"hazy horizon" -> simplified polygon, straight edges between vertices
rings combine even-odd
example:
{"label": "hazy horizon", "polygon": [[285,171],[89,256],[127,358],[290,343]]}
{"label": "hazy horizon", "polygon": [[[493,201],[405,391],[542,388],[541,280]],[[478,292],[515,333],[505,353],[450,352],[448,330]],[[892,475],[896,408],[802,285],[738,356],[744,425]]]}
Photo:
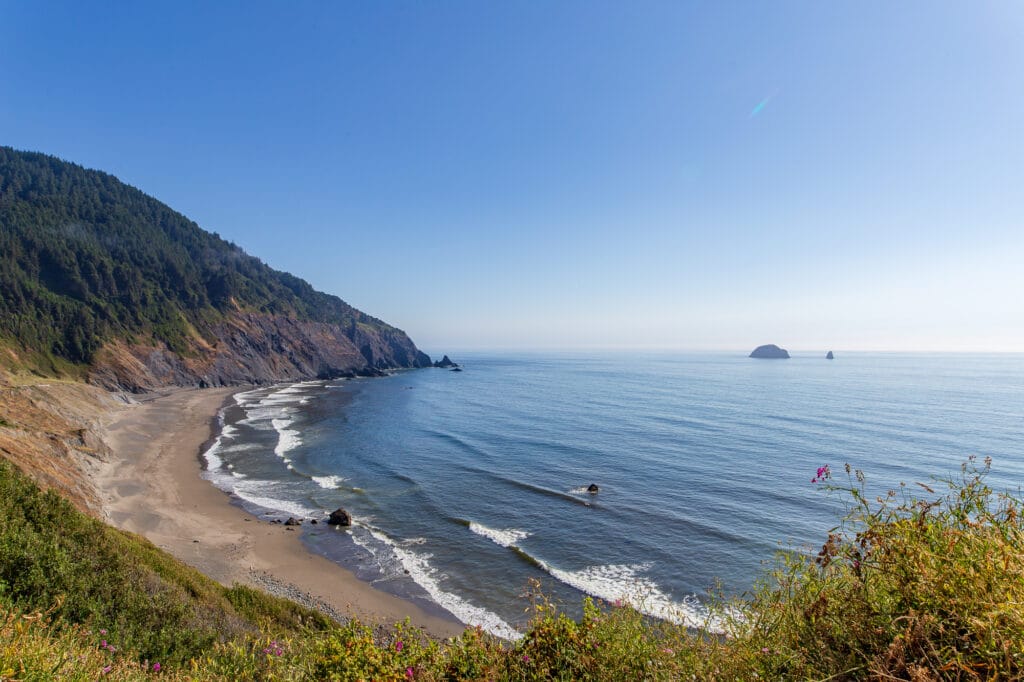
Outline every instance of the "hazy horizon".
{"label": "hazy horizon", "polygon": [[[534,346],[463,346],[455,345],[447,349],[439,347],[433,349],[423,348],[434,359],[438,360],[444,355],[450,355],[453,361],[458,361],[457,354],[462,353],[485,354],[489,353],[506,354],[512,353],[533,354],[626,354],[630,353],[655,355],[662,354],[731,354],[747,355],[758,346],[742,347],[648,347],[578,346],[574,347]],[[837,359],[843,354],[926,355],[1024,355],[1024,351],[1008,350],[891,349],[887,348],[876,348],[856,349],[832,347],[810,348],[800,348],[788,347],[783,344],[775,344],[786,349],[792,355],[791,359],[822,358],[829,351],[833,352]]]}
{"label": "hazy horizon", "polygon": [[264,260],[408,332],[431,355],[460,350],[623,350],[744,351],[772,342],[792,351],[1024,352],[1024,310],[1014,299],[1024,287],[1024,174],[1024,5],[1012,3],[722,4],[567,2],[540,5],[252,3],[210,6],[0,2],[0,144],[43,152],[116,175]]}

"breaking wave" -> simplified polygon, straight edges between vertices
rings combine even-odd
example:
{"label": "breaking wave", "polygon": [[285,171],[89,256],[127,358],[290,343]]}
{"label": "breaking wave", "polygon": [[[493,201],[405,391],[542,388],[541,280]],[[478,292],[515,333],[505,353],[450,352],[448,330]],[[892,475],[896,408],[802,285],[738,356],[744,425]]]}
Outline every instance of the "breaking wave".
{"label": "breaking wave", "polygon": [[520,542],[531,535],[529,532],[518,529],[494,529],[475,522],[469,522],[468,526],[471,531],[486,538],[503,547],[509,548],[514,547]]}

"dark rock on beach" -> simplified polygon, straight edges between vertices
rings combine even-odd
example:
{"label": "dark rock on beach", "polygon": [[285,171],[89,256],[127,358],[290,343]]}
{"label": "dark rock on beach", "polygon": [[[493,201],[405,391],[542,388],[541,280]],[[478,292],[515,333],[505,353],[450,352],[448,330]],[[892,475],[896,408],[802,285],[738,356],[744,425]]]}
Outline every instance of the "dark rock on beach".
{"label": "dark rock on beach", "polygon": [[302,521],[297,519],[293,517],[289,517],[284,524],[286,526],[298,526],[302,524]]}
{"label": "dark rock on beach", "polygon": [[600,489],[598,485],[593,483],[587,487],[586,491],[589,493],[594,494],[598,493]]}
{"label": "dark rock on beach", "polygon": [[351,518],[347,511],[339,507],[338,509],[331,513],[327,522],[329,525],[338,526],[351,526]]}
{"label": "dark rock on beach", "polygon": [[750,353],[749,357],[761,359],[790,359],[788,351],[773,344],[768,344],[757,347]]}
{"label": "dark rock on beach", "polygon": [[834,358],[834,355],[832,351],[831,350],[827,352],[826,359],[831,360],[835,359]]}

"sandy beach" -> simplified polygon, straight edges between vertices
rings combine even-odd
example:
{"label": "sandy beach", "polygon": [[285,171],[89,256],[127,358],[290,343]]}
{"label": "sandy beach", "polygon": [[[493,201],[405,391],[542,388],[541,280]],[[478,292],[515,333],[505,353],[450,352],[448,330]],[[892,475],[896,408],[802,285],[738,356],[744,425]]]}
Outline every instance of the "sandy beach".
{"label": "sandy beach", "polygon": [[216,412],[238,388],[205,389],[179,389],[144,402],[115,407],[100,435],[114,454],[94,472],[94,484],[101,494],[104,512],[114,526],[139,534],[224,585],[243,583],[316,604],[338,614],[356,616],[364,623],[387,625],[409,618],[412,623],[437,638],[459,635],[464,628],[458,622],[427,613],[414,604],[373,588],[345,569],[305,549],[296,530],[290,530],[281,525],[262,522],[231,502],[228,495],[201,478],[200,450],[213,434]]}

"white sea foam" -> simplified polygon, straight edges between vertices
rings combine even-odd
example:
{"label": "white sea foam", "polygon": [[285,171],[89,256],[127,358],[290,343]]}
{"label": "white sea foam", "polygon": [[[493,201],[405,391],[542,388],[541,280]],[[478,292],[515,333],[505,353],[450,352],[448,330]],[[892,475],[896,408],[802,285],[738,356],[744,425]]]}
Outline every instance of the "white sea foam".
{"label": "white sea foam", "polygon": [[294,422],[290,419],[272,419],[271,423],[273,427],[279,434],[278,442],[274,449],[274,453],[278,456],[283,458],[285,454],[302,444],[302,442],[299,431],[289,428]]}
{"label": "white sea foam", "polygon": [[234,453],[258,450],[265,450],[265,446],[261,445],[258,443],[247,443],[243,442],[241,443],[233,444],[221,447],[221,451]]}
{"label": "white sea foam", "polygon": [[259,401],[260,406],[297,403],[305,391],[301,388],[302,384],[295,384],[272,392],[268,394]]}
{"label": "white sea foam", "polygon": [[205,460],[207,467],[207,471],[215,471],[219,469],[223,466],[223,459],[217,455],[220,448],[220,438],[217,438],[203,454],[203,459]]}
{"label": "white sea foam", "polygon": [[298,517],[320,517],[324,514],[321,511],[307,507],[296,501],[284,500],[269,496],[260,490],[261,486],[252,486],[241,484],[234,486],[232,492],[240,498],[257,506],[273,511],[282,512]]}
{"label": "white sea foam", "polygon": [[234,396],[237,404],[245,411],[245,418],[238,422],[261,430],[275,428],[269,423],[276,419],[285,419],[296,412],[301,405],[308,399],[300,387],[305,384],[296,384],[266,393],[267,389],[259,389]]}
{"label": "white sea foam", "polygon": [[234,394],[233,398],[235,402],[239,407],[243,407],[250,403],[254,400],[254,396],[262,389],[255,389],[253,390]]}
{"label": "white sea foam", "polygon": [[531,535],[529,532],[518,529],[493,529],[472,521],[469,525],[470,530],[475,533],[489,539],[499,545],[507,548],[517,546],[518,543]]}
{"label": "white sea foam", "polygon": [[651,579],[643,575],[649,568],[651,564],[614,564],[593,566],[577,571],[570,571],[556,568],[538,559],[540,566],[558,580],[585,593],[608,602],[628,604],[643,614],[678,624],[708,629],[717,632],[722,632],[721,624],[715,619],[710,619],[706,610],[693,595],[682,601],[675,601]]}
{"label": "white sea foam", "polygon": [[292,414],[297,411],[293,408],[283,405],[274,405],[270,406],[252,406],[245,408],[246,417],[237,423],[243,424],[259,430],[269,430],[273,429],[272,422],[275,419],[290,419]]}
{"label": "white sea foam", "polygon": [[[366,528],[367,533],[380,543],[384,544],[400,563],[409,576],[428,593],[432,600],[467,625],[479,626],[490,633],[508,640],[516,640],[522,638],[521,634],[496,614],[475,605],[457,595],[442,589],[440,584],[449,576],[440,573],[429,564],[430,554],[419,554],[398,545],[381,532]],[[352,538],[359,545],[375,554],[375,548],[359,533],[353,533]]]}
{"label": "white sea foam", "polygon": [[327,489],[336,489],[343,482],[348,480],[340,476],[328,475],[326,476],[313,476],[310,478],[322,488]]}

